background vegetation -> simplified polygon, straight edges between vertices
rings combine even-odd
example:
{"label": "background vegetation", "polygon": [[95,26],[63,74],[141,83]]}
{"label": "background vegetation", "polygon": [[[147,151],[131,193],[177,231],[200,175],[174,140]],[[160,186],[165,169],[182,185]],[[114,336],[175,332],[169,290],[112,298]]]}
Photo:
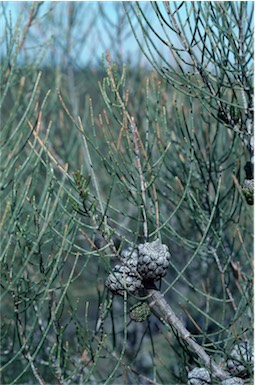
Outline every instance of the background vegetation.
{"label": "background vegetation", "polygon": [[[253,6],[248,2],[204,3],[171,3],[162,10],[163,3],[118,3],[114,5],[99,3],[53,3],[33,2],[20,4],[20,16],[15,24],[4,2],[1,6],[4,28],[1,40],[1,283],[1,384],[164,384],[187,383],[189,370],[205,364],[181,337],[178,331],[157,308],[151,305],[152,315],[143,322],[136,322],[129,317],[130,309],[140,298],[112,296],[105,287],[105,280],[118,258],[118,250],[159,237],[169,247],[171,258],[167,276],[157,285],[167,302],[204,351],[224,370],[234,346],[246,340],[252,345],[253,304],[252,293],[253,212],[242,192],[246,163],[252,160],[251,143],[253,79]],[[252,377],[252,360],[242,357],[243,371],[237,375],[249,384]],[[137,37],[137,52],[130,55],[128,40]],[[98,42],[102,45],[103,59],[97,56],[93,46]],[[115,20],[110,19],[107,9],[115,6]],[[160,49],[153,33],[167,48]],[[143,51],[154,67],[144,63]],[[173,16],[166,22],[164,11]],[[156,21],[166,34],[164,40]],[[190,42],[185,27],[192,31]],[[213,376],[212,383],[219,383],[219,378]],[[136,131],[131,131],[131,122],[135,123]],[[84,64],[84,49],[89,60]]]}

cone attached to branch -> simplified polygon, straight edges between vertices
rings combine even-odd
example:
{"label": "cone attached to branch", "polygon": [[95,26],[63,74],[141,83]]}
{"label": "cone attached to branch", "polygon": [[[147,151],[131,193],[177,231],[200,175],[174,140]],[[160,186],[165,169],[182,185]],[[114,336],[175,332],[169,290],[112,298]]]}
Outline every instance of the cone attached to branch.
{"label": "cone attached to branch", "polygon": [[168,268],[170,258],[170,254],[167,246],[161,243],[158,238],[156,241],[139,244],[138,247],[123,250],[120,256],[122,261],[121,265],[119,264],[114,267],[112,272],[109,275],[106,281],[106,286],[113,294],[124,295],[125,290],[131,294],[138,294],[140,290],[144,288],[144,283],[150,281],[156,281],[165,276]]}
{"label": "cone attached to branch", "polygon": [[146,280],[151,280],[155,281],[158,280],[166,275],[170,259],[170,254],[167,246],[161,243],[159,239],[155,240],[157,241],[151,242],[147,242],[138,246],[138,271],[141,276]]}
{"label": "cone attached to branch", "polygon": [[130,294],[134,295],[139,293],[139,290],[143,288],[142,279],[139,275],[137,271],[138,258],[138,254],[137,249],[132,249],[131,247],[122,251],[121,256],[123,264],[119,264],[114,267],[112,271],[109,275],[106,281],[106,287],[114,294],[123,296],[125,290]]}
{"label": "cone attached to branch", "polygon": [[136,271],[131,268],[127,266],[121,265],[116,265],[113,269],[112,273],[110,273],[106,281],[106,287],[114,294],[124,296],[124,292],[125,290],[129,293],[134,295],[139,293],[139,290],[143,288],[141,277],[140,279]]}

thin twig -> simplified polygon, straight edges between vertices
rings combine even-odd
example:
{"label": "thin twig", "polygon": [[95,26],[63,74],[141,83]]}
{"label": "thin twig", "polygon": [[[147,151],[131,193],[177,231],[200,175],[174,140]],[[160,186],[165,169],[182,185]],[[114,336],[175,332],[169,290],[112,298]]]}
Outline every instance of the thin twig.
{"label": "thin twig", "polygon": [[[118,90],[112,71],[112,67],[110,54],[111,53],[107,52],[107,61],[109,66],[108,69],[108,75],[115,93],[117,99],[120,105],[124,112],[124,114],[128,122],[129,122],[130,126],[133,124],[133,119],[134,119],[129,113],[125,107],[125,104],[122,99]],[[152,189],[154,198],[155,210],[155,216],[156,230],[158,233],[159,225],[159,208],[157,194],[156,187],[154,182],[152,182]],[[144,147],[138,130],[137,131],[137,135],[141,149],[141,152],[144,157],[145,158],[147,163],[148,171],[152,180],[153,180],[152,168],[150,164],[148,156]]]}
{"label": "thin twig", "polygon": [[39,372],[37,368],[34,364],[34,360],[30,353],[28,343],[25,334],[24,328],[22,322],[20,318],[20,314],[18,306],[19,301],[13,289],[11,289],[11,293],[13,298],[14,306],[14,310],[16,317],[18,327],[18,331],[20,340],[21,341],[24,348],[24,354],[30,365],[33,373],[35,377],[40,385],[46,385],[46,383]]}
{"label": "thin twig", "polygon": [[138,141],[139,141],[137,128],[135,122],[134,117],[131,117],[131,122],[130,126],[133,140],[134,144],[134,151],[135,155],[136,167],[137,168],[140,180],[140,184],[142,199],[142,208],[141,206],[143,217],[144,236],[146,240],[148,237],[148,226],[147,222],[146,205],[146,195],[145,190],[146,192],[144,177],[142,169],[140,157],[140,153]]}
{"label": "thin twig", "polygon": [[[68,173],[67,171],[68,167],[68,166],[67,162],[63,167],[60,163],[52,154],[41,139],[40,138],[37,133],[34,129],[33,126],[30,121],[28,123],[31,130],[36,140],[43,149],[47,154],[56,166],[67,178],[72,180],[72,179]],[[34,150],[34,148],[31,142],[29,140],[29,144]]]}

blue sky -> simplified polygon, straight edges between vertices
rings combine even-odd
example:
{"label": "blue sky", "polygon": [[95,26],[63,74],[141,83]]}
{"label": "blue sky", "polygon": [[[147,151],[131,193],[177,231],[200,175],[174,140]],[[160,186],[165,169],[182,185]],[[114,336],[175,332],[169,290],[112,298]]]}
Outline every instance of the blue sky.
{"label": "blue sky", "polygon": [[[124,60],[135,55],[138,49],[137,43],[131,33],[126,36],[130,29],[127,20],[124,22],[124,10],[122,6],[122,2],[44,2],[40,8],[38,14],[38,20],[32,26],[27,41],[27,47],[33,47],[37,44],[42,45],[48,44],[51,60],[58,60],[54,56],[54,50],[57,57],[60,55],[60,45],[64,50],[64,46],[68,44],[68,15],[73,4],[78,10],[74,27],[69,42],[72,46],[71,56],[73,61],[79,66],[92,62],[94,63],[101,60],[102,55],[107,49],[111,50],[113,56],[118,53]],[[14,26],[20,16],[21,18],[20,26],[23,30],[29,20],[29,8],[30,2],[5,2],[4,5],[6,14],[8,18],[11,11],[12,23]],[[66,56],[64,59],[62,51],[60,60],[66,60]],[[123,19],[122,26],[117,23]],[[3,23],[1,26],[1,35],[3,32]]]}
{"label": "blue sky", "polygon": [[[133,64],[137,62],[144,65],[148,64],[146,58],[141,54],[134,36],[131,31],[130,26],[126,18],[122,2],[106,1],[64,2],[45,1],[40,7],[36,18],[29,30],[23,54],[22,60],[26,60],[33,55],[37,55],[45,50],[44,58],[44,62],[48,64],[53,63],[67,63],[71,61],[74,66],[78,68],[88,64],[97,64],[101,63],[102,54],[106,52],[106,48],[110,50],[112,58],[124,62],[131,60]],[[12,23],[14,26],[20,17],[20,31],[24,31],[29,19],[29,8],[32,2],[2,2],[8,21],[11,13]],[[153,26],[157,31],[162,31],[154,12],[153,11],[150,2],[138,2],[143,9],[147,8],[146,15],[149,16]],[[159,45],[159,41],[154,40],[161,48],[169,61],[170,57],[168,48],[163,45]],[[139,36],[139,41],[142,36],[137,20],[132,18],[135,29]],[[183,5],[179,14],[183,20],[186,20],[187,14]],[[3,34],[4,28],[4,23],[1,23],[1,35]],[[171,42],[177,45],[177,38]],[[249,1],[249,6],[253,7],[253,2]],[[160,5],[163,9],[163,2],[159,2]],[[73,27],[70,26],[73,20]],[[174,2],[170,2],[172,7]],[[194,24],[193,19],[190,24]],[[176,2],[177,5],[182,2]]]}

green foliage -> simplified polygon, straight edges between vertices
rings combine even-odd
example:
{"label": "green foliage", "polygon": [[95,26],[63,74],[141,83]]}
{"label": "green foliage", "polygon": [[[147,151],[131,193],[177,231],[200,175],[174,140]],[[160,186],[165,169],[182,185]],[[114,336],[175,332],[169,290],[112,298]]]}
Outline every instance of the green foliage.
{"label": "green foliage", "polygon": [[[165,298],[203,349],[218,363],[224,366],[234,345],[241,340],[252,340],[253,300],[252,254],[253,248],[253,212],[245,200],[240,183],[244,178],[243,166],[246,162],[246,149],[233,130],[225,130],[222,119],[215,119],[208,99],[200,97],[196,100],[191,92],[180,94],[153,72],[112,63],[109,51],[104,59],[104,72],[86,69],[66,75],[63,68],[38,68],[38,57],[22,67],[17,64],[25,34],[18,35],[17,30],[6,29],[7,53],[2,61],[1,88],[2,123],[1,136],[1,289],[2,318],[1,329],[1,382],[6,384],[25,383],[80,384],[187,383],[187,369],[202,363],[164,318],[152,309],[150,318],[145,296],[136,323],[132,317],[138,302],[137,298],[125,295],[123,299],[113,298],[105,287],[105,278],[120,256],[121,249],[158,238],[168,245],[171,255],[168,273],[159,286]],[[208,5],[196,4],[200,11],[196,27],[198,32],[204,7],[218,8],[209,1]],[[228,106],[235,105],[231,115],[237,119],[241,112],[228,93]],[[245,376],[251,379],[253,369],[247,364]],[[70,97],[70,83],[75,91],[76,99]],[[31,15],[36,18],[36,6],[32,4]],[[180,71],[176,76],[184,77],[187,73]]]}
{"label": "green foliage", "polygon": [[[245,144],[250,152],[253,152],[252,124],[253,120],[253,46],[254,42],[253,23],[254,6],[249,2],[211,2],[171,2],[167,1],[163,3],[155,2],[152,5],[154,16],[144,8],[142,3],[128,3],[124,4],[129,21],[140,48],[158,73],[178,90],[199,100],[201,106],[213,117],[238,134]],[[139,28],[134,28],[134,20],[139,23]]]}

